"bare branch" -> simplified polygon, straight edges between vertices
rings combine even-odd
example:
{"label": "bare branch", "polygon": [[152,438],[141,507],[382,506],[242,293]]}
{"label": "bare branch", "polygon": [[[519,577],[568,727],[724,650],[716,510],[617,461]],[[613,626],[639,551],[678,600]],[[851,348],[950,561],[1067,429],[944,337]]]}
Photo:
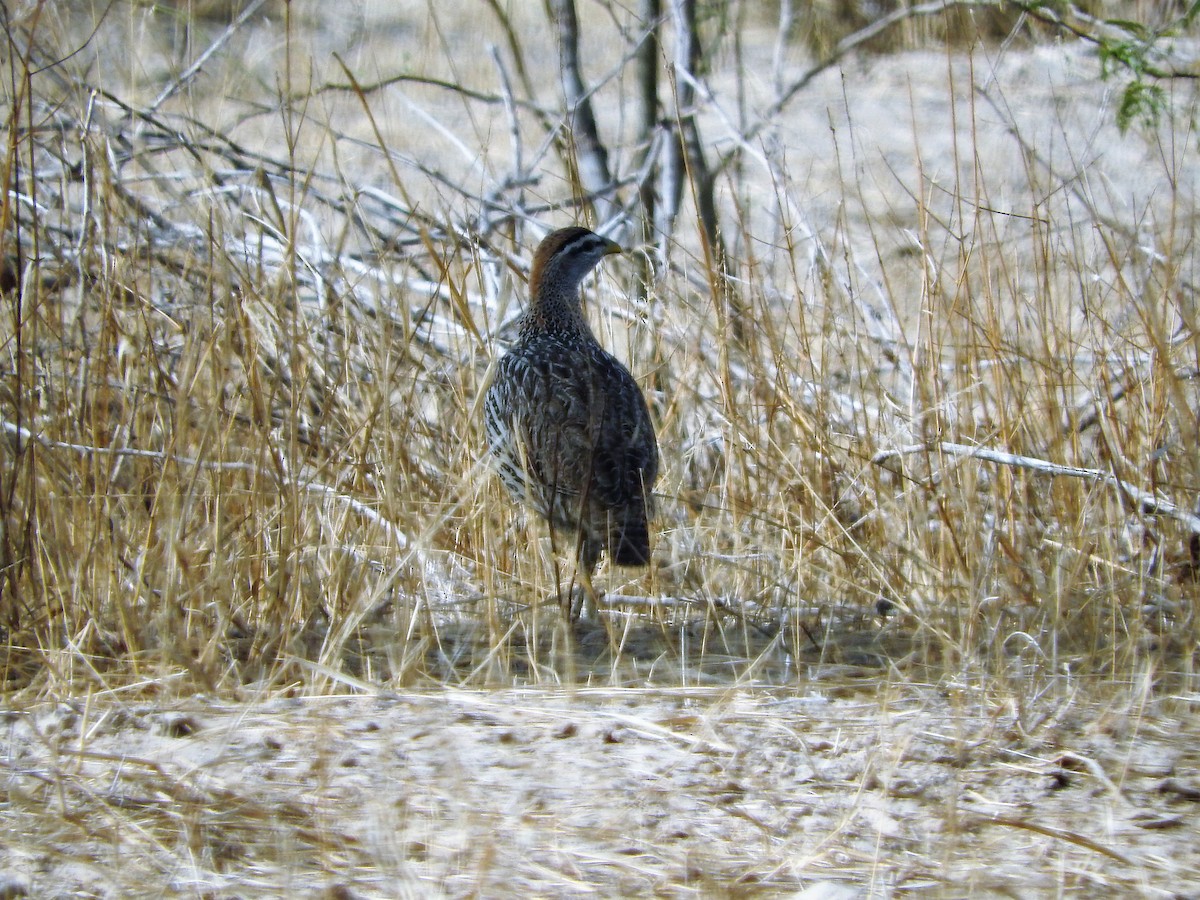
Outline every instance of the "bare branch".
{"label": "bare branch", "polygon": [[574,0],[549,0],[548,7],[557,30],[559,49],[561,82],[570,119],[569,137],[580,184],[584,191],[592,196],[598,220],[602,222],[610,218],[616,207],[614,190],[607,150],[599,137],[598,128],[589,92],[584,83],[579,55],[579,27]]}
{"label": "bare branch", "polygon": [[721,158],[714,168],[714,175],[722,172],[738,159],[745,146],[774,121],[799,93],[803,90],[818,76],[857,49],[907,19],[939,15],[955,7],[990,7],[1000,5],[1000,0],[934,0],[913,6],[902,6],[841,40],[830,55],[813,66],[781,92],[777,99],[762,112],[757,121],[743,134],[739,143]]}

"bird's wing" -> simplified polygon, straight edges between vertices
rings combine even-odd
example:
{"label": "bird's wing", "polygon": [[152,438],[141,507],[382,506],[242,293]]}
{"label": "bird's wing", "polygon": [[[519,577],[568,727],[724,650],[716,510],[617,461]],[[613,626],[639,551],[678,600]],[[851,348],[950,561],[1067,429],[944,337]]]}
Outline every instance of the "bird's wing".
{"label": "bird's wing", "polygon": [[509,428],[511,446],[500,451],[518,457],[530,481],[540,489],[559,494],[578,494],[582,492],[591,455],[593,428],[589,412],[591,399],[588,379],[581,376],[581,366],[554,352],[514,352],[501,359],[491,400]]}
{"label": "bird's wing", "polygon": [[658,473],[658,446],[645,402],[638,385],[616,359],[598,348],[592,353],[562,353],[541,347],[525,352],[511,353],[501,360],[495,384],[488,398],[489,408],[504,416],[511,447],[498,449],[520,463],[535,486],[563,495],[589,494],[589,501],[613,509],[645,498]]}
{"label": "bird's wing", "polygon": [[605,358],[594,362],[593,376],[596,383],[604,386],[598,399],[597,414],[599,425],[593,432],[592,464],[594,500],[606,507],[617,508],[642,502],[648,497],[658,471],[658,449],[653,427],[643,395],[633,378],[616,360],[604,354]]}

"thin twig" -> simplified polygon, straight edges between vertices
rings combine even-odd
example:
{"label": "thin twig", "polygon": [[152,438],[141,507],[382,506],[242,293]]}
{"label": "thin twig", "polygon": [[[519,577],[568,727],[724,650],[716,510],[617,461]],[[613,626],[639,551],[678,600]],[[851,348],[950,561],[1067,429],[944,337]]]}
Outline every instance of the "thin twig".
{"label": "thin twig", "polygon": [[148,108],[146,112],[153,113],[168,99],[194,78],[213,55],[222,48],[237,30],[259,10],[266,0],[252,0],[237,17],[189,67],[164,89]]}
{"label": "thin twig", "polygon": [[1049,837],[1077,845],[1131,866],[1138,865],[1134,860],[1120,852],[1078,833],[1044,825],[1035,822],[1009,817],[995,816],[981,818],[974,824],[988,824],[999,825],[1031,831]]}

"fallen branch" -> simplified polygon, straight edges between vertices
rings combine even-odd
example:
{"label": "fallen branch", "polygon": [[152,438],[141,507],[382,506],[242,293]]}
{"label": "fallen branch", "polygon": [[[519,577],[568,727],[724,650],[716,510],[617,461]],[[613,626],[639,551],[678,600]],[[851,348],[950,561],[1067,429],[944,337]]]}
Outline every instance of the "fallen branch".
{"label": "fallen branch", "polygon": [[940,442],[934,445],[918,444],[878,452],[872,458],[873,464],[880,465],[892,458],[909,455],[939,452],[947,455],[979,459],[999,465],[1025,469],[1042,475],[1071,477],[1089,479],[1118,489],[1138,506],[1143,513],[1166,516],[1182,523],[1194,534],[1200,534],[1200,516],[1181,509],[1175,504],[1152,493],[1141,489],[1107,471],[1059,464],[1036,458],[951,442]]}

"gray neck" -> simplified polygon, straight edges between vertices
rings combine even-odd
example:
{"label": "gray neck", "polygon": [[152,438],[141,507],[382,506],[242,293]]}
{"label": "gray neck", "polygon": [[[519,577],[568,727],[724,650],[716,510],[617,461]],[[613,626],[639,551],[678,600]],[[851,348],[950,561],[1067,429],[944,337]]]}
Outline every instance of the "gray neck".
{"label": "gray neck", "polygon": [[[583,314],[579,285],[586,273],[566,273],[548,270],[539,284],[530,306],[521,319],[520,332],[523,337],[547,333],[569,337],[580,337],[594,341],[594,336]],[[562,277],[565,275],[575,275],[575,277]]]}

